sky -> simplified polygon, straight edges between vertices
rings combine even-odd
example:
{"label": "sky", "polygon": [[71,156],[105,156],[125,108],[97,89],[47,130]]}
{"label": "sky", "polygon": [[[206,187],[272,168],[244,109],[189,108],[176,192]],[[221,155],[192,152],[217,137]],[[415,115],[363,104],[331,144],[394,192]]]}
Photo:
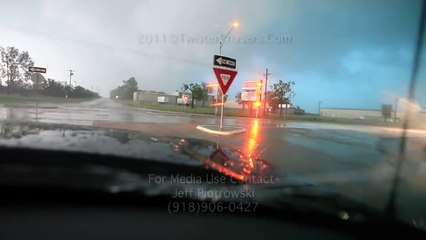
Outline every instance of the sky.
{"label": "sky", "polygon": [[[192,0],[114,1],[110,0],[36,1],[2,0],[0,4],[0,47],[14,46],[23,51],[28,51],[36,66],[48,68],[45,77],[61,81],[69,81],[69,68],[75,71],[72,81],[89,89],[98,90],[102,96],[109,96],[109,91],[131,77],[135,77],[141,89],[171,92],[179,89],[183,83],[216,82],[212,68],[213,56],[219,53],[219,39],[227,33],[235,21],[241,25],[232,31],[222,47],[222,55],[237,59],[238,74],[228,93],[231,100],[240,89],[244,80],[263,79],[266,67],[271,73],[268,80],[268,86],[281,80],[295,82],[293,104],[313,113],[317,112],[319,100],[327,107],[380,109],[382,104],[393,104],[396,97],[406,97],[410,78],[420,12],[420,1],[372,0],[322,0],[316,1],[300,0],[202,1]],[[422,108],[426,109],[426,72],[422,66],[416,89],[416,99]]]}

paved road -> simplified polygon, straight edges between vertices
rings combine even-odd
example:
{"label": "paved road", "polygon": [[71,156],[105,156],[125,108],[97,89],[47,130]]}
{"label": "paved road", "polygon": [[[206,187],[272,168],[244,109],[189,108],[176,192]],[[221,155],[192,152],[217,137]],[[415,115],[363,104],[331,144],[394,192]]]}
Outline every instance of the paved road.
{"label": "paved road", "polygon": [[[163,112],[136,108],[122,105],[109,99],[99,99],[94,101],[75,104],[53,105],[42,105],[36,110],[34,106],[18,107],[0,107],[0,119],[14,119],[56,123],[61,123],[119,128],[150,132],[154,135],[169,135],[207,139],[254,154],[263,150],[263,157],[282,169],[304,175],[333,188],[345,195],[353,198],[379,209],[383,209],[387,201],[391,180],[394,174],[396,151],[401,133],[400,129],[391,129],[379,127],[358,126],[294,122],[285,123],[274,120],[258,120],[247,118],[225,118],[225,125],[238,125],[246,128],[248,133],[224,137],[214,136],[195,129],[198,124],[219,124],[219,117],[179,113]],[[403,169],[403,179],[398,200],[399,215],[405,219],[417,215],[417,224],[426,224],[426,152],[426,131],[416,130],[410,130],[408,146],[409,153]]]}

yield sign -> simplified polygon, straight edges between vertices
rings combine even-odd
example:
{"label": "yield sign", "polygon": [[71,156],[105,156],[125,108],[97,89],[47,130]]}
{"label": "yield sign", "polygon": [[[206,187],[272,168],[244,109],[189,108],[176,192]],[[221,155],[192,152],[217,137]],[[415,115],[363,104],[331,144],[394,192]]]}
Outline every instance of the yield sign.
{"label": "yield sign", "polygon": [[228,69],[213,67],[214,72],[219,84],[223,94],[226,94],[232,82],[237,74],[237,72],[236,70]]}
{"label": "yield sign", "polygon": [[187,103],[189,99],[189,96],[187,95],[183,95],[183,99],[184,103]]}

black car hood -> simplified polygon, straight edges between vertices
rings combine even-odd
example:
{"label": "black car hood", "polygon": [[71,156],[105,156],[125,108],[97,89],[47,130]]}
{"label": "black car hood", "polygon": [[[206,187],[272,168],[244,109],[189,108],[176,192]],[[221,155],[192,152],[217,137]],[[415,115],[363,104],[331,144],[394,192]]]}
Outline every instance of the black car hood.
{"label": "black car hood", "polygon": [[[189,189],[219,194],[204,195],[190,194],[184,197],[204,201],[257,201],[276,209],[285,207],[321,210],[344,220],[362,221],[366,219],[364,213],[369,212],[368,208],[342,197],[338,193],[298,175],[275,168],[262,158],[254,159],[235,149],[225,147],[209,141],[175,137],[158,137],[145,133],[122,130],[55,124],[8,122],[0,122],[0,149],[32,149],[67,152],[71,154],[84,153],[108,156],[116,156],[132,159],[122,165],[128,164],[126,172],[122,168],[112,167],[101,161],[90,161],[75,169],[70,168],[71,165],[61,166],[60,158],[57,165],[37,169],[38,173],[32,177],[27,177],[32,170],[28,166],[16,164],[17,158],[8,162],[2,159],[3,168],[0,172],[0,184],[4,186],[12,182],[20,184],[42,184],[100,189],[113,193],[126,192],[139,192],[148,196],[172,196],[178,191],[185,191]],[[161,169],[175,170],[173,174],[161,174],[161,183],[151,182],[150,175],[157,174],[155,165],[143,166],[142,171],[136,171],[136,165],[144,163],[143,159],[163,164]],[[205,179],[217,176],[226,176],[224,184],[213,184]],[[223,195],[224,192],[233,192],[237,195]],[[36,177],[48,173],[49,177]]]}
{"label": "black car hood", "polygon": [[189,166],[209,168],[242,182],[254,182],[258,176],[260,181],[260,177],[270,177],[275,182],[279,180],[292,185],[317,185],[313,182],[280,169],[275,168],[259,154],[247,155],[239,150],[206,140],[190,138],[183,138],[174,136],[166,137],[159,137],[147,132],[134,131],[117,129],[59,124],[53,124],[30,122],[2,121],[0,125],[0,146],[5,147],[48,150],[108,155],[136,159],[164,162]]}

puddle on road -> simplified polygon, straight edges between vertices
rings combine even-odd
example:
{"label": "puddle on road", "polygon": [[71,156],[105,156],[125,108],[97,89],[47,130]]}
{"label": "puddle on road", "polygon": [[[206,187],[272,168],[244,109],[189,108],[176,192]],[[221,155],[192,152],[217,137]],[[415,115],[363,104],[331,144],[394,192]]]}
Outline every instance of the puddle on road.
{"label": "puddle on road", "polygon": [[326,154],[335,157],[344,161],[368,164],[375,164],[384,157],[375,147],[380,138],[379,137],[366,134],[361,134],[354,132],[336,131],[314,130],[306,130],[306,133],[300,132],[299,130],[294,133],[284,135],[284,140],[293,144],[299,145],[316,151],[317,152]]}
{"label": "puddle on road", "polygon": [[1,107],[0,110],[0,120],[28,120],[35,119],[36,111],[30,111],[36,109],[22,108],[13,108]]}

